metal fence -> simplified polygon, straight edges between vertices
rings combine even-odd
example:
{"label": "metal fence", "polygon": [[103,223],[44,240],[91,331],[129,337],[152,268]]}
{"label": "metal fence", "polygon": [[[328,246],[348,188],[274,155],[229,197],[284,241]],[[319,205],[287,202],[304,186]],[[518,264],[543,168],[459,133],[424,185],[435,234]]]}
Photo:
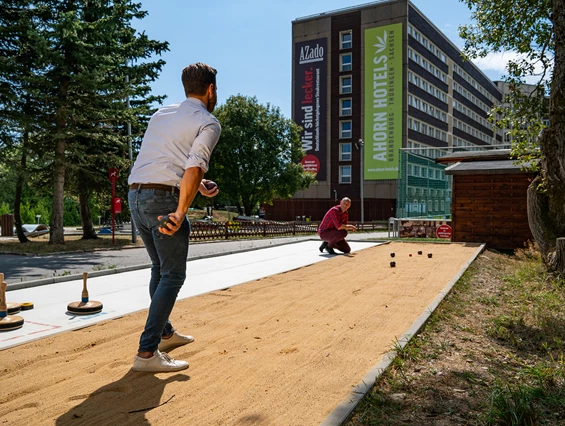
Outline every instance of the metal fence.
{"label": "metal fence", "polygon": [[[303,235],[313,235],[317,234],[319,222],[296,221],[291,222],[253,221],[206,222],[196,221],[191,221],[191,232],[190,236],[191,240],[208,240],[246,238],[269,237]],[[369,231],[386,230],[386,223],[364,223],[348,222],[357,226],[358,230],[363,231]]]}
{"label": "metal fence", "polygon": [[401,148],[399,165],[400,171],[396,191],[396,218],[451,219],[452,188],[452,176],[445,175],[445,169],[448,165],[436,163],[436,158],[456,152],[475,151],[486,151],[502,149],[509,149],[510,145],[487,145],[483,146],[464,147],[460,146],[448,148],[425,147],[415,148]]}
{"label": "metal fence", "polygon": [[436,163],[435,159],[422,155],[428,152],[418,149],[402,149],[400,157],[400,175],[397,183],[396,206],[396,217],[426,218],[445,219],[451,217],[452,184],[452,177],[444,174],[446,165]]}

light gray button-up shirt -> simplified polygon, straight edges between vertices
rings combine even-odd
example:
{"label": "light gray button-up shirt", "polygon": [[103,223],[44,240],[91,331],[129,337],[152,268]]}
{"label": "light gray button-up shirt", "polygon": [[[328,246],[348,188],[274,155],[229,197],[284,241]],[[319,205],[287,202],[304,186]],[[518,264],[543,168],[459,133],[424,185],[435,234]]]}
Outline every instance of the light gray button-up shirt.
{"label": "light gray button-up shirt", "polygon": [[206,106],[198,99],[190,97],[181,103],[167,106],[160,108],[151,118],[144,136],[141,148],[128,179],[128,184],[139,183],[149,183],[179,186],[186,168],[200,167],[204,172],[208,171],[211,154],[220,136],[221,128],[217,119],[207,111]]}

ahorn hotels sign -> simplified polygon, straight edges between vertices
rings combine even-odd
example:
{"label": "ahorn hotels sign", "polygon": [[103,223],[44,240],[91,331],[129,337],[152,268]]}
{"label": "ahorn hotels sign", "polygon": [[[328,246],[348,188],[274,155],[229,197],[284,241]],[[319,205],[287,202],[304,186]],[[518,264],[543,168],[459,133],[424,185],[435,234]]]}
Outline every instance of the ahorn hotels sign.
{"label": "ahorn hotels sign", "polygon": [[364,133],[365,148],[364,153],[365,179],[397,179],[398,173],[399,150],[402,144],[402,23],[366,29],[364,40],[365,64],[364,76],[365,84]]}

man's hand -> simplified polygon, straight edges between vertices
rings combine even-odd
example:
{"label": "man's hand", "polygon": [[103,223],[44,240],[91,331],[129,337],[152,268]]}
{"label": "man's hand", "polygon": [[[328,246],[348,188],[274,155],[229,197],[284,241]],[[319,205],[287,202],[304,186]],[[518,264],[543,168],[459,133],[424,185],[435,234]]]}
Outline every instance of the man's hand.
{"label": "man's hand", "polygon": [[170,236],[174,234],[180,227],[185,219],[185,215],[179,212],[175,212],[168,215],[169,219],[168,223],[164,224],[166,226],[162,227],[163,223],[161,221],[164,218],[167,216],[159,216],[158,219],[160,222],[159,231],[164,234]]}
{"label": "man's hand", "polygon": [[210,189],[209,190],[206,184],[212,181],[209,181],[205,179],[203,179],[200,184],[199,188],[199,192],[204,196],[207,197],[211,197],[209,198],[216,196],[219,192],[217,185],[215,185]]}
{"label": "man's hand", "polygon": [[347,225],[347,230],[349,231],[353,231],[354,233],[357,229],[355,225]]}

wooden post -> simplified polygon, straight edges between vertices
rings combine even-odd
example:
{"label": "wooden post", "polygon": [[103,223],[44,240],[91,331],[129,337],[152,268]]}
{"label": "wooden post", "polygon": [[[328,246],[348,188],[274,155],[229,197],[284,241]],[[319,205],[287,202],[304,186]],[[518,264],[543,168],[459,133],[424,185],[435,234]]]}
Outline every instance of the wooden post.
{"label": "wooden post", "polygon": [[556,239],[556,243],[555,252],[551,258],[550,267],[551,269],[561,273],[565,273],[565,237],[560,237]]}
{"label": "wooden post", "polygon": [[5,317],[7,314],[7,305],[5,297],[5,292],[6,288],[3,286],[4,278],[4,274],[0,272],[0,286],[2,286],[0,289],[0,317]]}

